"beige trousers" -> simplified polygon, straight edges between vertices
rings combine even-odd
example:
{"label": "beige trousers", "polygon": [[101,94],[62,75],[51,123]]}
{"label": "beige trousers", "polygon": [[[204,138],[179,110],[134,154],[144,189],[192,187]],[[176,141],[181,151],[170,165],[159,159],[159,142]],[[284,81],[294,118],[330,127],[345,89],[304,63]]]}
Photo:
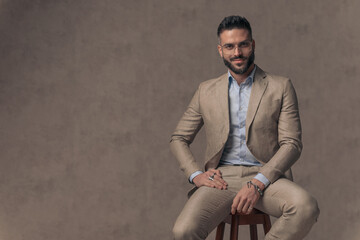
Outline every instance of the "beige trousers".
{"label": "beige trousers", "polygon": [[[175,223],[173,230],[174,239],[179,240],[195,240],[205,239],[212,230],[229,215],[233,199],[242,186],[256,175],[261,167],[254,166],[250,167],[244,166],[221,166],[218,168],[222,173],[223,178],[228,184],[228,190],[222,190],[206,187],[201,187],[196,190],[189,199]],[[280,239],[281,240],[294,240],[303,239],[317,220],[319,213],[317,202],[308,192],[293,182],[284,178],[280,178],[274,183],[269,185],[255,207],[256,208],[270,215],[279,218],[273,224],[271,229],[265,237],[266,240]]]}

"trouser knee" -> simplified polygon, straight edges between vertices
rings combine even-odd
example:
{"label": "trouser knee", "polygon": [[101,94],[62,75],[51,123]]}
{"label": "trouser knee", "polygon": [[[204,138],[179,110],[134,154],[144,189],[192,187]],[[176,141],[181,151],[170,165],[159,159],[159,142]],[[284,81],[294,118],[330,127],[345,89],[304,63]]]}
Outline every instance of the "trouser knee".
{"label": "trouser knee", "polygon": [[198,239],[202,239],[198,236],[198,232],[200,230],[191,225],[184,223],[185,224],[180,223],[176,223],[173,228],[173,235],[175,240],[183,240]]}
{"label": "trouser knee", "polygon": [[309,221],[312,222],[316,222],[320,212],[317,201],[316,199],[309,195],[308,196],[300,198],[292,204],[291,210],[305,222]]}
{"label": "trouser knee", "polygon": [[305,201],[302,207],[301,211],[303,211],[306,218],[310,220],[314,220],[317,221],[317,219],[320,213],[320,209],[319,209],[317,200],[315,198],[311,197],[306,201]]}
{"label": "trouser knee", "polygon": [[173,234],[175,240],[184,239],[185,235],[186,237],[185,229],[177,225],[175,225],[172,230]]}

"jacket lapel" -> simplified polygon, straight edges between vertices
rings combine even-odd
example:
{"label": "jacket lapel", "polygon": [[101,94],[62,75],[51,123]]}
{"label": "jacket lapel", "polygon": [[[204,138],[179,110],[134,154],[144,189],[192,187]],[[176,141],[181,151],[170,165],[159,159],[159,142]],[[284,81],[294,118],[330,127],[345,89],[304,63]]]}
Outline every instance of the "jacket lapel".
{"label": "jacket lapel", "polygon": [[225,74],[220,77],[220,79],[216,84],[216,96],[219,106],[221,116],[219,118],[223,120],[218,124],[225,124],[223,134],[222,132],[222,137],[226,139],[227,139],[229,131],[229,123],[230,125],[229,118],[229,111],[228,94],[229,82],[228,78],[228,74]]}
{"label": "jacket lapel", "polygon": [[249,103],[247,112],[246,121],[246,138],[248,139],[249,134],[249,130],[250,128],[256,113],[259,105],[268,83],[266,79],[266,75],[264,71],[257,66],[251,91]]}

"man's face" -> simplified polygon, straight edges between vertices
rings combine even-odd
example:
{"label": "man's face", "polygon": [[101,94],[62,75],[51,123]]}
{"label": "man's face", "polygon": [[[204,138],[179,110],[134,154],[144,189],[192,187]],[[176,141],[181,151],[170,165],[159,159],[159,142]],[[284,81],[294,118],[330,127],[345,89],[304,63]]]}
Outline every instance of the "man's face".
{"label": "man's face", "polygon": [[231,30],[227,30],[223,31],[220,35],[220,43],[218,46],[218,50],[220,55],[223,59],[224,63],[233,73],[238,74],[243,74],[247,72],[249,68],[253,63],[255,58],[254,49],[255,51],[255,41],[250,38],[248,30],[244,29],[233,29]]}

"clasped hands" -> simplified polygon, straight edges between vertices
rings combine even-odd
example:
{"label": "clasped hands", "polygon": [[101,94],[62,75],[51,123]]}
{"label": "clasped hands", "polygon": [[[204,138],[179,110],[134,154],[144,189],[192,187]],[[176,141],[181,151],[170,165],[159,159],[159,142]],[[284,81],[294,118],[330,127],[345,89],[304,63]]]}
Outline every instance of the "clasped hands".
{"label": "clasped hands", "polygon": [[[245,214],[249,214],[253,209],[260,197],[260,195],[252,185],[248,186],[246,183],[238,192],[233,200],[233,203],[231,207],[231,214],[235,214],[236,212]],[[222,190],[226,190],[228,185],[223,179],[220,170],[216,169],[210,169],[203,173],[196,176],[193,180],[194,183],[197,187],[206,186]],[[265,188],[264,184],[256,179],[252,179],[253,183],[260,187],[261,191]]]}

